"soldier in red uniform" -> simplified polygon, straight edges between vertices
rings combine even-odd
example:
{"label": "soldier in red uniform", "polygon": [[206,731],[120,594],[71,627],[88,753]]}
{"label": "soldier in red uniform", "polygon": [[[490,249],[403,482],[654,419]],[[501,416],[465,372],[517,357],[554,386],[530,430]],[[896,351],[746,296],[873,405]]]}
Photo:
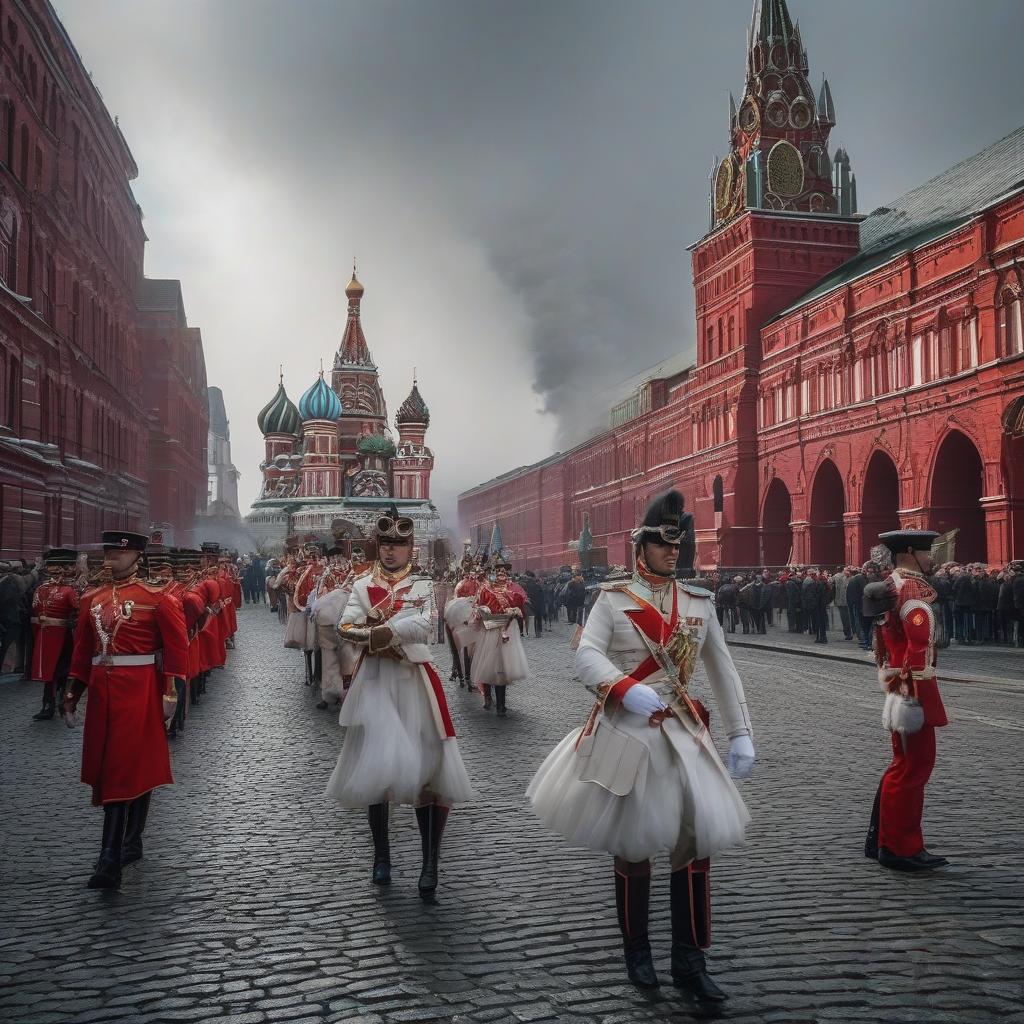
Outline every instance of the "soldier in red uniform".
{"label": "soldier in red uniform", "polygon": [[191,697],[192,703],[197,703],[199,695],[205,691],[211,669],[223,667],[226,660],[226,651],[221,617],[222,605],[222,595],[220,583],[217,577],[217,560],[219,553],[219,544],[212,542],[202,542],[200,555],[201,561],[200,579],[195,589],[204,600],[207,617],[199,631],[200,655],[200,673],[198,685],[192,688]]}
{"label": "soldier in red uniform", "polygon": [[200,552],[188,549],[172,549],[169,558],[170,580],[168,590],[181,602],[188,640],[188,668],[185,678],[177,680],[178,706],[168,729],[168,736],[173,739],[179,731],[183,732],[192,690],[199,685],[200,670],[199,631],[207,617],[206,605],[202,594],[196,589],[197,575],[201,560]]}
{"label": "soldier in red uniform", "polygon": [[925,786],[934,767],[936,750],[935,729],[949,724],[935,679],[935,625],[932,607],[937,595],[925,577],[935,565],[929,551],[938,534],[931,531],[903,530],[879,534],[879,539],[891,552],[895,567],[889,579],[867,585],[864,595],[864,614],[882,618],[875,635],[876,660],[879,666],[879,679],[886,696],[883,724],[891,733],[893,757],[877,790],[864,855],[893,870],[916,872],[932,870],[948,863],[948,859],[930,854],[925,848],[921,825]]}
{"label": "soldier in red uniform", "polygon": [[88,883],[88,888],[119,888],[122,866],[141,858],[143,833],[153,788],[173,783],[164,722],[175,713],[176,680],[188,672],[185,622],[180,602],[166,591],[166,584],[143,582],[138,575],[139,562],[148,540],[144,535],[120,531],[105,531],[102,535],[106,569],[111,577],[82,598],[63,713],[72,722],[82,692],[89,690],[84,729],[81,780],[92,787],[92,804],[105,808],[101,854]]}
{"label": "soldier in red uniform", "polygon": [[31,625],[34,633],[29,678],[43,683],[43,708],[33,716],[34,720],[50,720],[55,714],[58,691],[64,689],[70,662],[73,630],[79,603],[79,594],[73,583],[76,572],[77,551],[69,549],[50,549],[43,555],[44,566],[47,577],[37,588],[32,599]]}

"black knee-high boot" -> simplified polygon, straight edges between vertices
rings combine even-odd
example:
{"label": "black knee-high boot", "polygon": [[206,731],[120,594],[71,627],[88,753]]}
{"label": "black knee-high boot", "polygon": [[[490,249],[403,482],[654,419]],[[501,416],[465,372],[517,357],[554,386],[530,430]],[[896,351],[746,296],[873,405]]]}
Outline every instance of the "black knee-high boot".
{"label": "black knee-high boot", "polygon": [[152,790],[130,802],[127,809],[126,824],[121,860],[122,867],[141,859],[143,855],[142,836],[147,820],[152,795]]}
{"label": "black knee-high boot", "polygon": [[434,803],[416,809],[417,820],[421,836],[422,852],[422,869],[418,884],[419,894],[425,899],[431,899],[437,887],[438,881],[438,864],[439,850],[449,811],[448,807]]}
{"label": "black knee-high boot", "polygon": [[55,714],[56,703],[55,698],[55,688],[52,682],[44,683],[43,703],[41,710],[33,716],[33,720],[48,720],[53,718]]}
{"label": "black knee-high boot", "polygon": [[374,856],[372,874],[372,882],[377,885],[384,886],[389,885],[391,881],[391,869],[388,824],[389,805],[385,802],[368,806],[368,818],[374,846]]}
{"label": "black knee-high boot", "polygon": [[464,672],[465,678],[467,681],[467,686],[471,680],[471,675],[472,657],[470,652],[467,648],[463,648]]}
{"label": "black knee-high boot", "polygon": [[118,889],[121,881],[121,856],[127,816],[127,802],[113,802],[104,805],[104,817],[101,852],[93,873],[87,884],[92,889]]}
{"label": "black knee-high boot", "polygon": [[659,984],[652,960],[648,934],[648,921],[651,865],[649,861],[629,862],[615,858],[615,873],[616,899],[619,926],[622,935],[625,961],[630,982],[641,988],[656,988]]}
{"label": "black knee-high boot", "polygon": [[507,713],[506,706],[506,686],[495,686],[494,690],[496,705],[496,713],[498,717],[505,717]]}
{"label": "black knee-high boot", "polygon": [[706,859],[673,872],[670,885],[672,934],[672,975],[675,986],[688,992],[701,1002],[718,1003],[725,1001],[727,996],[711,979],[706,972],[705,948],[710,944],[710,865]]}
{"label": "black knee-high boot", "polygon": [[881,785],[880,783],[874,798],[867,834],[865,839],[864,854],[867,859],[878,860],[878,843]]}

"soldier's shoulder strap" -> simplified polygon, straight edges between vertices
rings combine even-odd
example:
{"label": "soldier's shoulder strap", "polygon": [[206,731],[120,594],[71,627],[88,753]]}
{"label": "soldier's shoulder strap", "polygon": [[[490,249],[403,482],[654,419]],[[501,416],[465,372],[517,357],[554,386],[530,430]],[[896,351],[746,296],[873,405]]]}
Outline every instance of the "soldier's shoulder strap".
{"label": "soldier's shoulder strap", "polygon": [[714,594],[710,591],[704,588],[684,582],[679,584],[680,588],[683,592],[695,597],[710,599],[714,599]]}
{"label": "soldier's shoulder strap", "polygon": [[606,581],[599,583],[599,590],[612,592],[626,590],[632,582],[629,578],[624,580]]}

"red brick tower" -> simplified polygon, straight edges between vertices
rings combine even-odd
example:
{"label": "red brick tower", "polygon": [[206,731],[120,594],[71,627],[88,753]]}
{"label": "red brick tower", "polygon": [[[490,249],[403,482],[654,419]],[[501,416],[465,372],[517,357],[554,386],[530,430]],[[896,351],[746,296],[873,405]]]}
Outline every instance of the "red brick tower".
{"label": "red brick tower", "polygon": [[757,0],[748,39],[747,80],[739,109],[730,96],[730,152],[715,168],[709,233],[693,247],[692,265],[696,298],[697,368],[691,379],[691,441],[696,454],[696,490],[688,504],[696,513],[700,564],[759,565],[758,533],[760,489],[757,471],[757,407],[762,325],[859,250],[858,222],[855,216],[855,183],[845,151],[838,152],[834,165],[828,153],[828,136],[836,121],[830,86],[824,80],[816,103],[807,77],[808,65],[798,26],[792,24],[785,0]]}

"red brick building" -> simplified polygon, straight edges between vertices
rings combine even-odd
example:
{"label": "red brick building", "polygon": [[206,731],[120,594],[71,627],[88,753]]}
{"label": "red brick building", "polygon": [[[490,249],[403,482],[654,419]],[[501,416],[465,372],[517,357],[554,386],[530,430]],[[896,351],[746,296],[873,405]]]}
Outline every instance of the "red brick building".
{"label": "red brick building", "polygon": [[[192,366],[192,377],[167,373],[167,359],[147,348],[159,335],[151,309],[138,313],[136,295],[144,296],[142,214],[129,185],[138,173],[131,151],[47,0],[4,0],[0,5],[0,388],[0,556],[33,556],[45,546],[91,542],[107,527],[148,528],[153,521],[187,528],[185,501],[150,492],[149,477],[175,463],[184,485],[205,494],[205,374],[198,335],[189,340],[181,366]],[[187,406],[189,417],[165,417],[163,410]],[[194,482],[190,460],[201,469]],[[150,419],[151,401],[159,411]]]}
{"label": "red brick building", "polygon": [[629,563],[628,534],[651,495],[671,485],[682,489],[696,518],[699,566],[781,565],[791,561],[835,565],[864,559],[879,531],[900,526],[958,530],[956,557],[998,563],[1024,555],[1024,340],[1020,303],[1024,287],[1024,128],[864,218],[856,216],[856,183],[846,151],[827,151],[836,112],[827,80],[814,99],[805,50],[783,0],[763,0],[752,24],[744,96],[730,119],[731,152],[716,170],[709,233],[692,247],[698,348],[694,365],[670,364],[612,411],[611,429],[575,448],[475,487],[459,496],[460,521],[471,537],[487,537],[496,521],[517,563],[541,569],[576,560],[570,548],[588,516],[596,547],[607,547],[609,561]]}

